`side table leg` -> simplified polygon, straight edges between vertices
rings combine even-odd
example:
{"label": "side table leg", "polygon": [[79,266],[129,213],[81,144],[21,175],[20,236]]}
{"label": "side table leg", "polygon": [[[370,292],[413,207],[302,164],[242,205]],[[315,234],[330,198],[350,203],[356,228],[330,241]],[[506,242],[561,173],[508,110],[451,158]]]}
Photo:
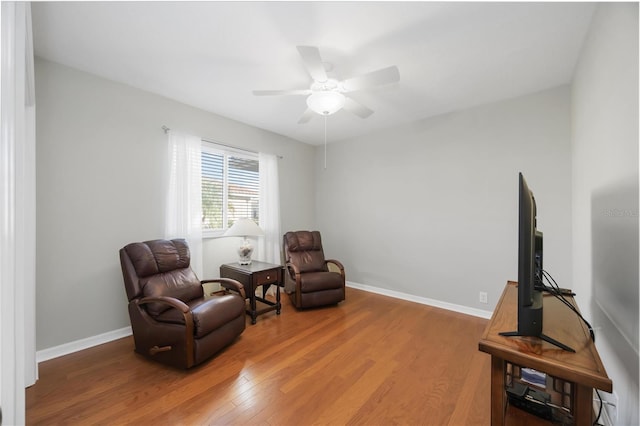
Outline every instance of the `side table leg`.
{"label": "side table leg", "polygon": [[281,303],[280,286],[280,282],[276,283],[276,314],[279,315],[280,315],[281,311]]}
{"label": "side table leg", "polygon": [[592,403],[593,395],[593,388],[575,383],[574,389],[575,419],[575,425],[592,425],[594,420],[593,415],[593,407]]}
{"label": "side table leg", "polygon": [[251,294],[250,296],[251,324],[256,324],[257,312],[256,313],[257,308],[256,306],[255,289]]}
{"label": "side table leg", "polygon": [[491,355],[491,426],[500,426],[504,425],[504,420],[506,407],[504,382],[505,374],[505,361],[501,358]]}

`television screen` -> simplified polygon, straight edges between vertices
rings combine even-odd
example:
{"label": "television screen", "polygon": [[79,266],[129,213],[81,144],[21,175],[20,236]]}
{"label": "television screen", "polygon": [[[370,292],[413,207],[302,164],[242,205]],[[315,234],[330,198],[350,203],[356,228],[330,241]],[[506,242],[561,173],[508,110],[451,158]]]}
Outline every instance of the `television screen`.
{"label": "television screen", "polygon": [[499,333],[504,336],[526,336],[537,337],[570,352],[576,351],[544,334],[543,333],[543,268],[543,233],[537,229],[537,208],[535,198],[521,172],[519,178],[518,248],[518,308],[517,331]]}
{"label": "television screen", "polygon": [[[536,204],[534,196],[521,172],[519,178],[519,209],[518,232],[518,295],[519,299],[518,320],[518,332],[528,336],[539,336],[542,332],[542,292],[536,288],[536,280],[541,277],[542,271],[536,267],[539,259],[539,264],[542,264],[542,242],[543,234],[536,227]],[[536,241],[538,241],[538,250],[536,250]]]}

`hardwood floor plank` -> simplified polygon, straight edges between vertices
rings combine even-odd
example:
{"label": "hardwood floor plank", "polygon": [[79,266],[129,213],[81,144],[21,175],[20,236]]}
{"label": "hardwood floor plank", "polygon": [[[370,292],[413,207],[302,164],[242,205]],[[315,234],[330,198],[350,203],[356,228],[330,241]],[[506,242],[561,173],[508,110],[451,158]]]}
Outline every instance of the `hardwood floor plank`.
{"label": "hardwood floor plank", "polygon": [[470,363],[470,367],[463,383],[456,402],[456,406],[452,415],[448,423],[451,426],[456,426],[461,424],[472,425],[482,425],[486,419],[481,415],[483,407],[490,406],[490,392],[477,393],[478,384],[481,384],[486,373],[490,368],[490,356],[484,353],[479,352],[474,354]]}
{"label": "hardwood floor plank", "polygon": [[353,381],[333,403],[324,408],[322,413],[314,422],[314,424],[337,424],[348,423],[360,409],[361,407],[370,402],[371,397],[384,382],[387,378],[388,370],[395,368],[395,362],[389,359],[384,359],[379,362],[370,359],[366,359],[362,366],[366,367],[355,371],[353,376],[360,376]]}
{"label": "hardwood floor plank", "polygon": [[418,424],[461,425],[488,424],[490,420],[490,365],[488,355],[478,352],[477,344],[486,324],[485,320],[347,287],[347,300],[337,306],[299,311],[292,306],[287,296],[283,296],[283,311],[279,316],[272,312],[259,316],[256,325],[249,325],[236,342],[202,365],[187,371],[176,370],[142,358],[133,352],[133,339],[129,337],[40,364],[40,380],[26,391],[28,425],[148,424],[189,425],[213,425],[232,424],[275,425],[349,424],[356,425]]}

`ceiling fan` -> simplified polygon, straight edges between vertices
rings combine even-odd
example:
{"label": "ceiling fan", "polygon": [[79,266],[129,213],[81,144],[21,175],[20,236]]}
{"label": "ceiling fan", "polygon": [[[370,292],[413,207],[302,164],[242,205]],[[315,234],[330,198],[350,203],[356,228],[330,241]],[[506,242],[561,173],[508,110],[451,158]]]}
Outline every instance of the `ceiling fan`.
{"label": "ceiling fan", "polygon": [[308,89],[290,90],[254,90],[253,94],[257,96],[290,95],[303,95],[308,96],[306,102],[308,107],[298,122],[300,124],[308,122],[315,113],[326,116],[334,113],[343,108],[348,111],[362,118],[368,118],[374,111],[344,94],[367,89],[396,82],[400,80],[399,69],[395,66],[391,66],[341,81],[328,77],[325,65],[322,60],[318,48],[313,46],[297,46],[297,49],[303,60],[307,70],[314,81]]}

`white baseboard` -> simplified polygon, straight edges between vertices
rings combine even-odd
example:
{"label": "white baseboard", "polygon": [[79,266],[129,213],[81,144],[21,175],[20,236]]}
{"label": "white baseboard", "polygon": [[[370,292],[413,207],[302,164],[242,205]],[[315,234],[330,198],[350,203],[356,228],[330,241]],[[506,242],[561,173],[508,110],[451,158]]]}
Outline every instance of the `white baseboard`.
{"label": "white baseboard", "polygon": [[42,350],[36,352],[36,362],[38,363],[62,356],[102,344],[128,336],[132,334],[132,331],[130,326],[111,331],[87,338],[78,340],[50,348]]}
{"label": "white baseboard", "polygon": [[[440,301],[391,290],[347,281],[346,286],[365,291],[395,298],[448,310],[473,316],[490,319],[492,315],[492,311],[486,311],[455,304]],[[38,363],[69,354],[131,335],[132,331],[130,326],[98,335],[42,350],[36,352],[36,362]]]}
{"label": "white baseboard", "polygon": [[386,296],[426,305],[440,308],[481,318],[490,319],[493,312],[450,303],[422,297],[414,295],[377,287],[351,282],[347,281],[346,284],[349,287]]}

